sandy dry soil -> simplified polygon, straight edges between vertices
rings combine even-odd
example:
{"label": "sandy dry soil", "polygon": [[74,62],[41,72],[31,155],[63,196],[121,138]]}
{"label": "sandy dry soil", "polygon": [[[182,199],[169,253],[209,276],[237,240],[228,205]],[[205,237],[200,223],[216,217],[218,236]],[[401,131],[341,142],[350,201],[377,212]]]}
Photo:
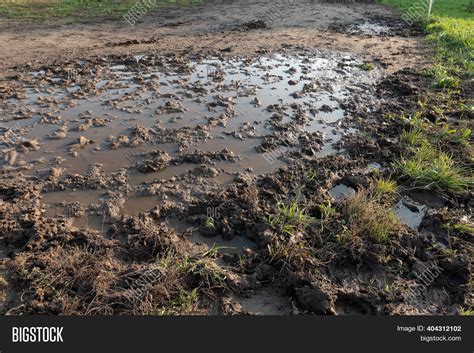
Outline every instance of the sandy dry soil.
{"label": "sandy dry soil", "polygon": [[[299,1],[297,6],[287,1],[211,1],[196,7],[172,7],[149,14],[133,27],[124,21],[91,21],[86,24],[69,24],[64,20],[39,24],[0,20],[1,62],[0,107],[3,139],[0,184],[0,236],[2,248],[2,312],[14,315],[28,313],[67,314],[356,314],[447,314],[472,305],[470,254],[473,248],[466,236],[445,231],[446,208],[454,209],[458,218],[468,217],[473,204],[469,195],[454,197],[408,188],[388,197],[377,196],[372,183],[380,177],[390,178],[392,162],[401,155],[399,136],[404,122],[383,120],[391,113],[412,112],[427,86],[419,72],[429,64],[430,53],[418,29],[409,27],[385,7],[365,2],[346,4]],[[364,235],[364,225],[352,216],[357,204],[362,217],[368,217],[365,209],[373,210],[374,223],[390,223],[390,238],[385,241]],[[281,218],[285,204],[304,209],[302,220]],[[427,271],[437,274],[427,286],[419,278]]]}

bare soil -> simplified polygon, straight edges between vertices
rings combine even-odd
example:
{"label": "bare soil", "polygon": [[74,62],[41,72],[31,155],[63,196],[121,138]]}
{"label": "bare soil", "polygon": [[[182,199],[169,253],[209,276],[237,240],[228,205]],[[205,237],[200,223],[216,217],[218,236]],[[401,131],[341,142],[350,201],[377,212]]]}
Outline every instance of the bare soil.
{"label": "bare soil", "polygon": [[[130,54],[153,50],[157,52],[207,52],[230,48],[234,55],[258,55],[262,50],[275,51],[286,45],[347,51],[380,61],[385,64],[390,73],[408,66],[422,68],[427,62],[426,47],[420,37],[408,35],[416,30],[407,27],[391,9],[369,2],[358,2],[346,4],[333,4],[329,2],[301,1],[297,6],[285,1],[276,2],[268,1],[232,1],[212,0],[201,6],[182,6],[172,7],[148,14],[132,27],[125,20],[93,19],[88,23],[75,24],[66,19],[53,19],[34,24],[12,20],[0,19],[0,38],[3,45],[0,53],[2,74],[7,70],[27,64],[43,64],[80,57],[105,56],[113,54]],[[371,22],[389,26],[391,34],[382,40],[369,31],[366,35],[348,35],[348,29],[353,26]],[[248,30],[247,24],[254,21],[264,21],[268,28],[261,30]]]}

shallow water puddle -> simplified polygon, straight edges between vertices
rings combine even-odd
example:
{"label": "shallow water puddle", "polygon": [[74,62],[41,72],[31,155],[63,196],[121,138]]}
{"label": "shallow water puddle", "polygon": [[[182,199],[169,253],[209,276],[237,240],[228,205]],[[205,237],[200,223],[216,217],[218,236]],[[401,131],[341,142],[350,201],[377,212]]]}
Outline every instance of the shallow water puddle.
{"label": "shallow water puddle", "polygon": [[205,244],[209,248],[215,248],[219,253],[224,254],[238,254],[242,253],[245,249],[253,249],[257,245],[250,240],[244,237],[240,236],[234,236],[230,239],[224,239],[220,236],[206,237],[197,233],[189,238],[192,242],[201,244]]}
{"label": "shallow water puddle", "polygon": [[395,213],[400,220],[409,227],[414,230],[418,230],[425,215],[427,211],[427,207],[423,205],[417,203],[410,199],[405,197],[396,204],[395,209]]}
{"label": "shallow water puddle", "polygon": [[214,250],[221,254],[241,254],[246,250],[255,248],[257,244],[243,236],[234,236],[230,239],[224,238],[220,235],[214,236],[206,236],[200,233],[197,228],[193,226],[185,220],[174,218],[167,218],[167,224],[181,234],[186,234],[186,238],[190,241],[198,245],[204,245],[209,250],[213,249]]}
{"label": "shallow water puddle", "polygon": [[44,193],[42,195],[42,200],[45,217],[63,217],[71,219],[71,225],[78,228],[88,228],[104,232],[106,228],[105,218],[104,218],[103,214],[91,213],[90,210],[95,204],[97,209],[103,200],[102,193],[96,190],[78,190],[74,191],[59,191]]}
{"label": "shallow water puddle", "polygon": [[338,184],[328,191],[331,196],[333,197],[336,202],[340,202],[356,194],[356,192],[354,189],[343,184]]}
{"label": "shallow water puddle", "polygon": [[[370,92],[378,70],[368,72],[360,69],[361,60],[339,53],[327,53],[319,55],[279,55],[254,59],[238,58],[222,60],[214,58],[198,61],[142,56],[120,61],[110,62],[105,59],[96,63],[76,62],[65,69],[43,70],[32,73],[34,88],[30,85],[1,106],[5,113],[4,131],[13,130],[17,136],[13,144],[3,144],[4,152],[14,150],[18,152],[10,166],[4,163],[3,168],[21,168],[22,172],[44,179],[50,167],[63,168],[60,180],[70,173],[85,174],[92,164],[100,164],[104,173],[109,174],[126,167],[131,192],[139,189],[142,185],[185,175],[209,179],[218,184],[231,182],[232,176],[242,173],[257,175],[272,172],[285,164],[285,159],[289,153],[302,153],[317,157],[337,152],[332,145],[350,130],[339,123],[346,114],[343,107],[353,96]],[[71,201],[88,204],[100,201],[100,192],[95,201],[77,192],[63,191],[57,197],[47,193],[43,199],[44,204]],[[140,210],[147,211],[156,200],[147,201],[131,197],[124,208],[125,214],[134,215]],[[165,156],[163,165],[155,166],[157,156]],[[210,173],[196,172],[205,163]],[[147,168],[141,165],[147,160]]]}
{"label": "shallow water puddle", "polygon": [[365,21],[362,23],[354,25],[350,25],[348,28],[348,32],[352,34],[373,35],[383,35],[390,34],[393,30],[393,28],[389,27],[389,26],[373,22]]}

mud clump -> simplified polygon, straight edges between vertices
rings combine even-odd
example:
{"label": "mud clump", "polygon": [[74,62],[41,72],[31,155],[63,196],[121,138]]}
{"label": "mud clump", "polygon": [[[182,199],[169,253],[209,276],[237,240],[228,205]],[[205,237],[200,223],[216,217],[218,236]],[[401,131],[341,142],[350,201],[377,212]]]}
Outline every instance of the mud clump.
{"label": "mud clump", "polygon": [[143,160],[137,167],[138,170],[143,173],[150,173],[162,170],[166,168],[169,164],[171,160],[170,156],[165,152],[160,150],[156,150],[148,154],[149,158]]}
{"label": "mud clump", "polygon": [[179,251],[180,240],[177,234],[170,228],[163,224],[156,225],[154,219],[147,216],[141,216],[138,218],[131,218],[125,219],[114,225],[111,229],[109,234],[114,238],[120,240],[129,251],[126,253],[135,261],[152,261],[158,257],[170,252],[175,252]]}
{"label": "mud clump", "polygon": [[300,303],[309,310],[314,313],[319,315],[330,314],[334,315],[335,313],[333,299],[325,292],[321,290],[317,284],[311,284],[296,289],[296,296]]}
{"label": "mud clump", "polygon": [[252,21],[246,22],[237,28],[244,31],[245,31],[261,29],[265,29],[269,27],[268,26],[266,22],[262,20],[254,20]]}

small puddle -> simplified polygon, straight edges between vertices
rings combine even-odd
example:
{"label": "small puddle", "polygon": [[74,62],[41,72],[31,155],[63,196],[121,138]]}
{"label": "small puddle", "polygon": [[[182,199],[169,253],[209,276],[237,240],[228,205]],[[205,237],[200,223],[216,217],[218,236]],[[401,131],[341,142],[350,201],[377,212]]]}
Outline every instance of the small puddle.
{"label": "small puddle", "polygon": [[234,236],[229,239],[224,239],[221,235],[211,236],[204,236],[195,228],[191,226],[185,221],[174,218],[168,218],[167,223],[179,233],[187,233],[190,241],[196,244],[205,245],[208,249],[215,248],[220,254],[240,254],[247,249],[252,249],[256,247],[256,244],[252,241],[242,236]]}
{"label": "small puddle", "polygon": [[86,209],[90,208],[90,206],[101,201],[101,192],[94,190],[79,190],[75,191],[55,191],[42,194],[42,203],[49,206],[45,208],[45,217],[57,217],[62,215],[67,217],[71,214],[65,213],[64,206],[68,204],[74,203],[78,203]]}
{"label": "small puddle", "polygon": [[[103,231],[107,229],[108,222],[104,212],[103,203],[106,199],[104,191],[98,190],[79,190],[75,191],[55,191],[42,194],[42,200],[45,217],[61,217],[72,218],[72,225],[79,228],[90,228],[96,230]],[[127,197],[120,207],[120,214],[127,216],[136,216],[140,213],[152,210],[159,202],[156,196],[141,196],[134,195]]]}
{"label": "small puddle", "polygon": [[400,220],[409,227],[414,230],[418,230],[420,226],[427,211],[427,207],[423,205],[417,203],[412,200],[407,198],[403,198],[403,199],[399,201],[395,207],[395,213]]}
{"label": "small puddle", "polygon": [[[68,82],[59,76],[57,85],[47,85],[41,90],[26,88],[24,100],[10,99],[10,115],[12,119],[24,118],[24,111],[30,110],[32,118],[40,124],[20,137],[26,140],[38,139],[40,148],[20,155],[17,161],[28,162],[40,159],[46,152],[52,157],[63,157],[67,172],[83,173],[90,163],[101,163],[108,172],[128,165],[126,157],[129,140],[115,148],[111,148],[111,140],[122,135],[130,137],[130,127],[137,125],[153,132],[169,132],[169,139],[166,135],[158,139],[151,136],[147,147],[156,146],[175,156],[177,145],[163,145],[164,140],[183,145],[182,152],[192,149],[211,150],[227,147],[235,154],[249,161],[246,166],[255,170],[255,174],[275,171],[282,163],[261,167],[265,160],[256,150],[262,137],[278,131],[291,131],[295,126],[306,133],[321,133],[325,142],[321,146],[322,156],[330,153],[332,144],[340,140],[342,131],[334,124],[345,116],[340,104],[357,91],[363,91],[362,83],[370,84],[373,80],[370,74],[362,71],[356,67],[360,62],[348,56],[323,58],[311,56],[277,56],[257,60],[237,59],[226,60],[212,59],[189,63],[189,72],[175,72],[170,69],[163,71],[152,67],[143,70],[123,64],[99,68],[91,80],[103,82],[103,75],[109,81],[98,88],[89,88],[95,94],[87,95],[87,81],[80,79],[74,84],[83,94],[77,95],[70,93]],[[82,136],[89,140],[88,144],[71,152],[70,146]],[[41,71],[33,73],[41,79],[52,78],[48,72]],[[205,132],[200,136],[195,136],[198,129]],[[5,126],[13,125],[13,121],[4,123]],[[62,128],[64,132],[62,136],[57,132]],[[279,120],[269,119],[277,115]],[[133,143],[141,144],[143,139]]]}
{"label": "small puddle", "polygon": [[133,196],[128,198],[125,202],[123,206],[123,214],[130,216],[136,216],[140,213],[146,212],[151,210],[159,204],[156,196]]}
{"label": "small puddle", "polygon": [[347,185],[341,184],[339,184],[334,187],[328,191],[331,196],[333,197],[336,202],[340,202],[356,194],[356,191],[352,188],[345,186]]}
{"label": "small puddle", "polygon": [[390,34],[393,30],[391,27],[372,22],[365,21],[364,23],[349,26],[348,29],[348,33],[354,34],[373,35],[383,35]]}
{"label": "small puddle", "polygon": [[[74,174],[84,175],[92,164],[99,164],[106,175],[122,170],[126,172],[131,193],[122,208],[122,213],[131,216],[153,208],[157,199],[133,195],[144,185],[167,180],[193,183],[200,178],[217,185],[228,185],[240,172],[255,176],[273,172],[286,164],[285,159],[298,158],[298,153],[317,158],[338,152],[335,145],[345,134],[355,132],[339,122],[347,115],[343,107],[355,95],[369,95],[379,70],[365,71],[360,69],[361,60],[342,53],[326,53],[318,55],[277,55],[252,59],[238,57],[229,59],[210,58],[199,61],[141,55],[124,60],[70,63],[68,68],[46,69],[31,73],[31,79],[19,94],[2,102],[3,119],[2,130],[17,128],[17,135],[11,143],[3,143],[2,147],[17,154],[14,158],[3,160],[2,168],[20,168],[24,174],[44,179],[51,167],[61,168],[60,181]],[[92,191],[65,191],[43,194],[47,216],[59,215],[64,203],[79,202],[86,210],[101,199],[106,190]],[[75,224],[94,224],[96,228],[103,223],[93,219],[94,215],[86,214],[86,219],[76,216]],[[140,163],[153,163],[153,156],[164,155],[167,163],[139,168]],[[343,185],[332,190],[336,199],[345,193]],[[242,250],[243,244],[232,243]]]}
{"label": "small puddle", "polygon": [[244,250],[249,249],[255,248],[256,244],[244,237],[239,236],[235,236],[230,239],[224,239],[220,236],[206,237],[197,233],[189,238],[192,242],[197,243],[204,244],[210,248],[215,247],[219,253],[224,254],[241,254]]}

